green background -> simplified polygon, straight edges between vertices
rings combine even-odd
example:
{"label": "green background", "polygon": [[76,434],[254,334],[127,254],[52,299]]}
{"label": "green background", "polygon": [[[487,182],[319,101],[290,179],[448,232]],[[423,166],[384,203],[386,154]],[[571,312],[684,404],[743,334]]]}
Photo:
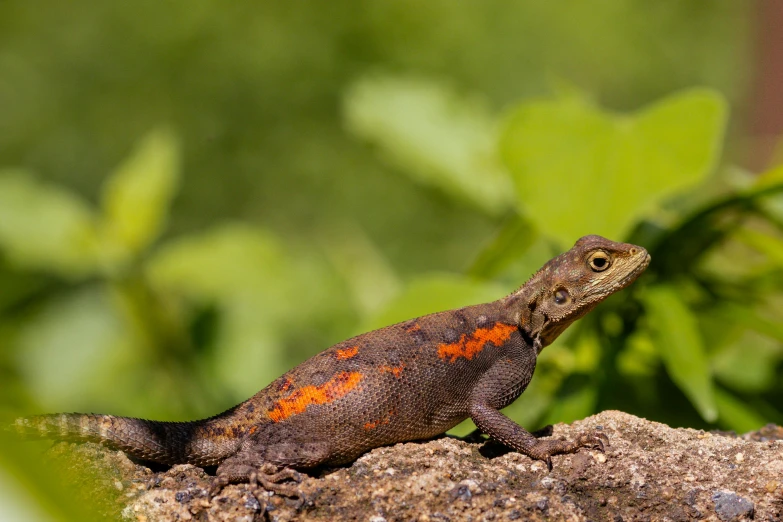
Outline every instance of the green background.
{"label": "green background", "polygon": [[[431,1],[298,3],[218,2],[1,2],[0,13],[0,413],[3,417],[54,411],[90,411],[182,421],[212,415],[242,401],[300,361],[352,335],[413,316],[502,297],[522,284],[541,264],[589,232],[644,245],[654,256],[647,274],[630,289],[609,300],[543,353],[531,388],[506,413],[530,429],[612,408],[679,426],[747,431],[769,422],[783,423],[783,316],[783,170],[752,173],[740,167],[753,69],[754,3],[606,1],[588,2]],[[6,482],[24,483],[39,507],[55,518],[79,517],[80,509],[57,496],[57,485],[35,472],[40,450],[4,439],[0,459]]]}

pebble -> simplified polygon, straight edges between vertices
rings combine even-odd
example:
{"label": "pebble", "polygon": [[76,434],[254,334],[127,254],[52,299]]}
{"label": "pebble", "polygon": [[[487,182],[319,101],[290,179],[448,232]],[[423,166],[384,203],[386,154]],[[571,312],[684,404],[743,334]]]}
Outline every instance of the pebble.
{"label": "pebble", "polygon": [[726,522],[730,522],[744,517],[751,518],[754,512],[754,504],[750,501],[730,491],[717,491],[712,495],[712,499],[715,504],[715,511],[720,520]]}

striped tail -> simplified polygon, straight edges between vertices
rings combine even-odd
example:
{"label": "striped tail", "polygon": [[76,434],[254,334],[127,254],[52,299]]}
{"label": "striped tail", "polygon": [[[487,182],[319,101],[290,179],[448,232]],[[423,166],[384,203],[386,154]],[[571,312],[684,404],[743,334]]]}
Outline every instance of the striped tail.
{"label": "striped tail", "polygon": [[189,463],[200,466],[216,465],[239,449],[246,422],[241,421],[232,415],[233,410],[206,420],[187,422],[164,422],[107,415],[70,413],[50,414],[16,419],[11,429],[28,438],[99,442],[137,458],[167,464]]}

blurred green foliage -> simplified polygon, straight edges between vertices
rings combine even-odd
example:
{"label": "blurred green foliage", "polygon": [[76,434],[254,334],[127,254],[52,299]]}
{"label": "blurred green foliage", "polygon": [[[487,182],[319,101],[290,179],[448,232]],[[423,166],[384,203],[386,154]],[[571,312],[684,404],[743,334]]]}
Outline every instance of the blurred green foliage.
{"label": "blurred green foliage", "polygon": [[[579,418],[612,407],[675,425],[748,431],[766,422],[783,423],[783,169],[755,176],[733,165],[734,123],[749,77],[750,4],[732,3],[609,1],[561,4],[548,2],[427,2],[333,2],[328,5],[141,1],[123,5],[83,0],[65,3],[0,2],[0,391],[3,417],[45,411],[94,411],[172,420],[209,416],[242,401],[296,363],[351,335],[421,314],[499,298],[517,288],[542,264],[587,232],[645,245],[654,257],[647,274],[631,288],[607,301],[543,352],[532,386],[506,413],[527,427]],[[83,506],[67,504],[36,466],[34,453],[3,442],[1,468],[28,486],[54,517],[79,518]]]}

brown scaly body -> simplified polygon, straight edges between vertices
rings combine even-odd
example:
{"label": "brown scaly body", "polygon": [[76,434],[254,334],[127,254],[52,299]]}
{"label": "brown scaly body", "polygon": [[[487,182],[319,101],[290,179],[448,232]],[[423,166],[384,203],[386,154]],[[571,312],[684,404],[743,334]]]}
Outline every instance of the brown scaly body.
{"label": "brown scaly body", "polygon": [[539,440],[499,412],[522,393],[532,378],[538,353],[570,325],[610,295],[632,283],[646,268],[651,258],[642,247],[610,241],[599,236],[581,237],[572,249],[549,261],[521,289],[498,301],[432,314],[353,337],[316,355],[281,376],[250,399],[214,418],[184,423],[168,423],[103,415],[53,414],[16,420],[15,429],[30,436],[103,442],[136,457],[168,464],[218,465],[216,489],[228,483],[247,481],[284,494],[296,495],[296,489],[280,481],[299,478],[293,469],[350,462],[370,449],[392,443],[430,438],[442,433],[469,417],[483,432],[519,452],[551,464],[551,455],[576,452],[581,446],[603,449],[603,434],[585,434],[575,441]]}

